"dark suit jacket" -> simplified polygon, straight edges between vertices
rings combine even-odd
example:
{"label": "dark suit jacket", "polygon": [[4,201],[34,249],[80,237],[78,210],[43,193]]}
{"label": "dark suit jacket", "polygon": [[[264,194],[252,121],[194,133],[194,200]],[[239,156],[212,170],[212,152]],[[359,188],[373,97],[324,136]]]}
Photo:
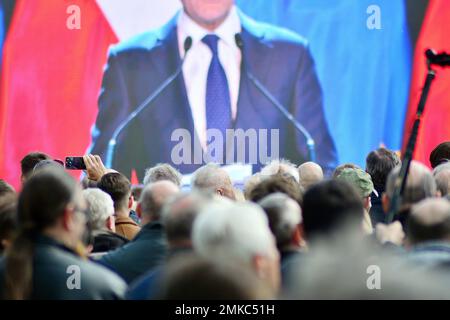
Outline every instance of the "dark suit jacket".
{"label": "dark suit jacket", "polygon": [[[33,285],[31,299],[56,300],[63,300],[120,299],[124,298],[127,287],[124,281],[111,271],[90,261],[84,260],[77,256],[73,251],[52,239],[44,236],[38,236],[35,246],[33,260]],[[79,272],[68,268],[71,266],[79,267],[80,284],[80,288],[68,289],[67,282],[72,283],[69,278]],[[4,287],[4,281],[5,261],[0,261],[0,296],[2,296]]]}
{"label": "dark suit jacket", "polygon": [[167,250],[167,245],[161,223],[157,222],[153,222],[145,225],[132,241],[125,245],[101,257],[99,262],[119,274],[128,284],[143,274],[157,266],[164,261]]}
{"label": "dark suit jacket", "polygon": [[[243,58],[236,120],[234,122],[234,129],[279,129],[279,155],[298,163],[304,162],[307,151],[304,137],[295,130],[281,114],[258,90],[250,81],[242,68],[248,68],[268,89],[309,131],[315,140],[317,148],[317,162],[329,170],[336,166],[337,158],[334,143],[331,137],[324,117],[322,93],[315,69],[314,62],[305,39],[295,33],[273,26],[256,22],[239,12],[242,26]],[[177,16],[159,30],[146,33],[119,44],[111,48],[105,70],[99,102],[99,111],[92,135],[91,153],[100,154],[104,160],[108,142],[117,126],[151,93],[176,70],[180,62],[177,35]],[[171,141],[172,132],[176,129],[183,128],[187,129],[198,143],[183,78],[181,74],[127,129],[119,138],[113,163],[113,167],[129,176],[132,168],[136,169],[139,178],[143,177],[144,169],[159,162],[165,162],[173,164],[171,156],[172,150],[181,140]],[[182,173],[190,173],[202,164],[185,163],[175,165]],[[267,154],[271,154],[272,147],[269,142]],[[263,164],[259,163],[254,167],[255,171]]]}

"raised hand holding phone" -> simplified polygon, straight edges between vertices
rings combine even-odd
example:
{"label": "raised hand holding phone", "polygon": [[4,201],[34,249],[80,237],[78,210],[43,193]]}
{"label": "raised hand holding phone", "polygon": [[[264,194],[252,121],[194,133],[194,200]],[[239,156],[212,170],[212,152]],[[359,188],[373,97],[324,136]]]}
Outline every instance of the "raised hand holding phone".
{"label": "raised hand holding phone", "polygon": [[86,167],[86,171],[88,179],[94,181],[99,181],[103,175],[107,173],[108,171],[104,165],[99,155],[93,155],[89,154],[89,155],[82,156]]}

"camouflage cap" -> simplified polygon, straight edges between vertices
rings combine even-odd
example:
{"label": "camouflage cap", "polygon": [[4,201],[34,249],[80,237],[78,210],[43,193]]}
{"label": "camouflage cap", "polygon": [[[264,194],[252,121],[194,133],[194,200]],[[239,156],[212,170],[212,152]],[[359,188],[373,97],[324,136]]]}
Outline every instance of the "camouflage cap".
{"label": "camouflage cap", "polygon": [[357,168],[345,168],[336,178],[336,179],[345,181],[349,183],[355,187],[359,195],[363,198],[370,196],[374,189],[374,186],[370,175],[361,169]]}

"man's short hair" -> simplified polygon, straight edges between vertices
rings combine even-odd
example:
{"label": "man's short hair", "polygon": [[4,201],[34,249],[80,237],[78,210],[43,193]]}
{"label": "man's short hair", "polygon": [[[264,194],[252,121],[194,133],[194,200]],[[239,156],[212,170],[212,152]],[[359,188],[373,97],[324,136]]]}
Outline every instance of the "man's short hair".
{"label": "man's short hair", "polygon": [[179,241],[190,241],[194,222],[196,218],[205,206],[216,198],[210,193],[194,192],[188,193],[182,193],[169,200],[163,207],[161,213],[161,221],[164,226],[167,239],[169,244],[178,242]]}
{"label": "man's short hair", "polygon": [[0,179],[0,197],[7,194],[14,194],[16,193],[13,187],[4,180],[2,179]]}
{"label": "man's short hair", "polygon": [[257,202],[261,200],[265,197],[271,194],[279,192],[283,193],[287,195],[296,201],[301,204],[302,201],[303,191],[299,184],[295,180],[292,176],[288,175],[277,174],[263,180],[255,186],[253,188],[250,192],[248,200],[255,202]]}
{"label": "man's short hair", "polygon": [[239,266],[226,264],[219,264],[206,259],[201,258],[195,255],[182,255],[174,258],[168,263],[159,291],[156,297],[159,300],[247,300],[274,299],[273,293],[262,282],[256,275],[245,268]]}
{"label": "man's short hair", "polygon": [[[418,202],[426,198],[435,196],[437,190],[436,183],[430,170],[425,166],[419,162],[413,160],[411,163],[404,191],[402,197],[402,205],[410,205]],[[392,199],[395,187],[395,182],[400,172],[400,166],[397,166],[389,173],[386,185],[386,194],[390,200]]]}
{"label": "man's short hair", "polygon": [[303,201],[303,227],[306,237],[310,239],[320,236],[325,236],[349,225],[356,224],[360,226],[364,215],[364,209],[362,199],[353,187],[345,181],[331,180],[329,181],[324,181],[312,187],[305,193]]}
{"label": "man's short hair", "polygon": [[91,188],[83,190],[83,196],[86,201],[88,209],[89,214],[88,218],[88,222],[93,231],[96,230],[101,230],[105,228],[107,219],[114,214],[114,203],[110,195],[103,191],[97,188]]}
{"label": "man's short hair", "polygon": [[400,164],[400,159],[397,154],[393,151],[389,150],[385,148],[379,148],[379,149],[372,151],[367,155],[366,160],[366,171],[371,177],[375,188],[379,193],[384,192],[387,178],[391,170]]}
{"label": "man's short hair", "polygon": [[450,241],[450,202],[445,199],[439,198],[430,198],[422,201],[413,206],[407,224],[408,224],[407,233],[408,240],[413,244],[418,244],[429,241],[443,241],[441,240]]}
{"label": "man's short hair", "polygon": [[154,182],[163,180],[167,180],[173,182],[176,186],[181,186],[182,176],[180,172],[176,169],[170,165],[166,163],[160,163],[146,170],[145,175],[143,182],[144,186]]}
{"label": "man's short hair", "polygon": [[445,141],[447,142],[443,142],[437,146],[436,147],[430,154],[429,158],[432,168],[434,168],[443,163],[448,162],[450,161],[450,141]]}
{"label": "man's short hair", "polygon": [[40,152],[34,152],[27,154],[21,161],[21,169],[22,175],[25,179],[26,178],[32,173],[34,168],[36,164],[43,160],[51,160],[50,156],[44,153]]}
{"label": "man's short hair", "polygon": [[201,256],[205,258],[223,262],[230,261],[250,266],[254,257],[258,255],[270,257],[272,251],[275,247],[274,238],[269,228],[267,218],[264,212],[258,205],[248,202],[235,202],[227,201],[219,204],[208,205],[199,215],[194,223],[192,238],[195,251]]}
{"label": "man's short hair", "polygon": [[437,188],[440,192],[442,197],[443,197],[447,196],[450,192],[450,163],[444,163],[440,165],[438,165],[435,169],[434,167],[433,174],[436,181],[437,187]]}
{"label": "man's short hair", "polygon": [[17,196],[13,193],[7,193],[0,197],[0,257],[6,248],[3,245],[1,240],[12,240],[14,236],[18,229],[17,212]]}
{"label": "man's short hair", "polygon": [[163,181],[158,181],[145,186],[144,190],[142,192],[139,202],[142,210],[142,214],[150,217],[153,222],[160,219],[162,209],[165,203],[179,191],[179,187],[172,182],[167,180],[161,180]]}
{"label": "man's short hair", "polygon": [[116,211],[127,206],[131,191],[131,184],[129,180],[122,174],[117,172],[111,172],[103,175],[98,183],[97,187],[105,192],[109,194],[114,202],[114,207]]}
{"label": "man's short hair", "polygon": [[217,189],[221,189],[225,192],[224,196],[230,197],[230,195],[234,195],[234,191],[232,182],[230,177],[228,173],[222,168],[218,164],[212,163],[208,163],[195,171],[191,178],[191,184],[193,189],[209,192],[216,192]]}
{"label": "man's short hair", "polygon": [[275,193],[269,195],[257,203],[263,208],[263,209],[267,215],[269,222],[269,226],[277,241],[277,247],[281,250],[290,245],[294,234],[302,220],[301,209],[297,202],[292,199],[285,194],[281,193]]}

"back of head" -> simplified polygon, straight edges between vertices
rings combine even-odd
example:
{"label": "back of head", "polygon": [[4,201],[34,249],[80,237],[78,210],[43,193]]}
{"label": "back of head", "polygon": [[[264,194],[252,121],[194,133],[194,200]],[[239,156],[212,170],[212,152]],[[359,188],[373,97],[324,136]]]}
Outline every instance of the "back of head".
{"label": "back of head", "polygon": [[181,186],[182,175],[179,171],[170,165],[165,163],[161,163],[163,164],[158,164],[146,170],[145,176],[143,181],[144,185],[148,185],[148,184],[163,180],[167,180],[173,182],[176,186]]}
{"label": "back of head", "polygon": [[204,166],[200,168],[195,171],[192,177],[191,185],[195,189],[217,193],[228,198],[233,199],[235,198],[234,195],[233,185],[230,177],[226,171],[222,169],[219,165],[213,163],[209,163]]}
{"label": "back of head", "polygon": [[67,206],[72,203],[76,205],[80,198],[80,189],[75,180],[62,170],[51,168],[41,171],[34,175],[26,182],[22,191],[19,197],[17,216],[18,214],[19,229],[17,237],[8,251],[6,257],[6,273],[5,281],[6,287],[6,298],[13,299],[20,299],[27,298],[31,292],[33,271],[32,266],[34,239],[35,235],[42,233],[46,229],[54,226],[63,215]]}
{"label": "back of head", "polygon": [[260,201],[258,203],[266,213],[269,221],[269,226],[276,239],[278,248],[282,250],[291,244],[294,232],[302,221],[301,209],[297,202],[290,198],[286,195],[281,193],[274,193],[264,198]]}
{"label": "back of head", "polygon": [[122,174],[117,172],[112,172],[104,175],[102,177],[98,183],[97,187],[105,192],[109,194],[114,202],[114,206],[115,210],[123,209],[128,207],[128,203],[131,192],[131,184],[129,180]]}
{"label": "back of head", "polygon": [[[429,197],[435,197],[437,189],[435,181],[430,170],[424,165],[419,162],[413,160],[410,165],[409,171],[403,195],[402,196],[402,206],[407,207]],[[400,167],[398,166],[392,170],[388,176],[386,187],[386,194],[390,200],[392,199],[395,187],[395,182],[400,172]]]}
{"label": "back of head", "polygon": [[303,229],[308,240],[318,237],[330,235],[341,228],[351,225],[356,225],[360,226],[363,218],[364,211],[361,197],[351,185],[344,181],[331,180],[322,182],[312,187],[305,193],[303,205]]}
{"label": "back of head", "polygon": [[5,195],[13,194],[14,196],[15,192],[14,188],[10,185],[4,180],[2,179],[0,179],[0,198]]}
{"label": "back of head", "polygon": [[170,247],[182,247],[191,246],[191,237],[193,225],[195,220],[199,214],[205,207],[205,206],[213,201],[220,201],[211,194],[196,192],[192,192],[190,193],[182,193],[173,197],[164,206],[161,212],[161,220],[164,227],[167,239]]}
{"label": "back of head", "polygon": [[301,164],[298,169],[299,177],[300,184],[303,188],[305,190],[311,186],[323,180],[324,176],[322,168],[317,164],[313,162],[308,162]]}
{"label": "back of head", "polygon": [[8,193],[0,196],[0,257],[12,241],[17,231],[17,196],[13,193]]}
{"label": "back of head", "polygon": [[446,141],[438,145],[431,153],[429,158],[432,168],[434,168],[443,163],[450,161],[450,141]]}
{"label": "back of head", "polygon": [[332,178],[334,179],[338,176],[339,176],[341,172],[345,169],[349,169],[347,168],[354,169],[361,169],[359,166],[352,163],[346,163],[341,165],[340,165],[337,167],[335,169],[332,174]]}
{"label": "back of head", "polygon": [[346,168],[340,172],[335,179],[338,180],[344,181],[348,183],[353,186],[358,193],[361,199],[365,198],[370,196],[373,191],[374,187],[370,175],[361,169],[357,168]]}
{"label": "back of head", "polygon": [[156,299],[169,300],[245,300],[268,299],[274,298],[273,293],[252,273],[246,269],[235,266],[219,264],[196,256],[180,256],[170,261],[167,267],[160,291]]}
{"label": "back of head", "polygon": [[413,206],[408,221],[408,226],[407,231],[408,241],[412,244],[418,244],[429,241],[450,241],[450,202],[445,199],[439,198],[430,198],[422,201]]}
{"label": "back of head", "polygon": [[385,187],[387,178],[391,170],[400,164],[400,160],[397,154],[393,151],[389,150],[385,148],[379,148],[379,149],[372,151],[367,155],[366,160],[366,171],[371,177],[375,188],[379,193],[384,192]]}
{"label": "back of head", "polygon": [[301,204],[303,195],[303,191],[300,186],[295,180],[295,179],[288,175],[277,174],[264,179],[251,189],[249,195],[249,200],[256,202],[260,201],[265,197],[271,194],[279,192],[287,195],[291,198]]}
{"label": "back of head", "polygon": [[21,166],[22,178],[23,180],[27,179],[32,172],[37,163],[38,163],[43,160],[51,160],[50,156],[44,153],[40,152],[34,152],[27,154],[21,161]]}
{"label": "back of head", "polygon": [[274,248],[274,238],[268,226],[267,218],[261,208],[255,204],[247,202],[237,203],[228,202],[215,205],[209,205],[203,210],[194,223],[193,234],[192,234],[195,251],[205,258],[209,258],[220,261],[232,261],[246,265],[250,265],[254,256],[266,256],[271,254],[271,249]]}
{"label": "back of head", "polygon": [[147,221],[156,221],[160,219],[162,209],[164,205],[170,198],[174,196],[180,191],[178,186],[172,182],[167,180],[162,180],[147,185],[142,192],[139,202],[140,204],[142,216],[147,218]]}
{"label": "back of head", "polygon": [[88,216],[88,222],[92,230],[92,231],[105,229],[107,220],[110,216],[114,215],[114,203],[110,195],[103,191],[97,188],[89,188],[82,191],[83,196],[86,201],[89,215]]}
{"label": "back of head", "polygon": [[264,167],[261,169],[260,173],[262,177],[268,177],[281,174],[282,175],[289,175],[293,177],[298,184],[300,180],[299,178],[299,174],[298,170],[294,164],[289,161],[284,159],[279,159],[281,160],[274,160],[269,163]]}
{"label": "back of head", "polygon": [[64,169],[64,166],[60,163],[56,161],[49,159],[51,160],[43,160],[37,163],[34,168],[33,170],[33,174],[43,169],[51,168],[60,169]]}
{"label": "back of head", "polygon": [[443,197],[447,196],[450,192],[450,163],[443,163],[445,164],[438,165],[433,171],[434,178],[435,178],[438,191],[440,191],[442,197]]}

